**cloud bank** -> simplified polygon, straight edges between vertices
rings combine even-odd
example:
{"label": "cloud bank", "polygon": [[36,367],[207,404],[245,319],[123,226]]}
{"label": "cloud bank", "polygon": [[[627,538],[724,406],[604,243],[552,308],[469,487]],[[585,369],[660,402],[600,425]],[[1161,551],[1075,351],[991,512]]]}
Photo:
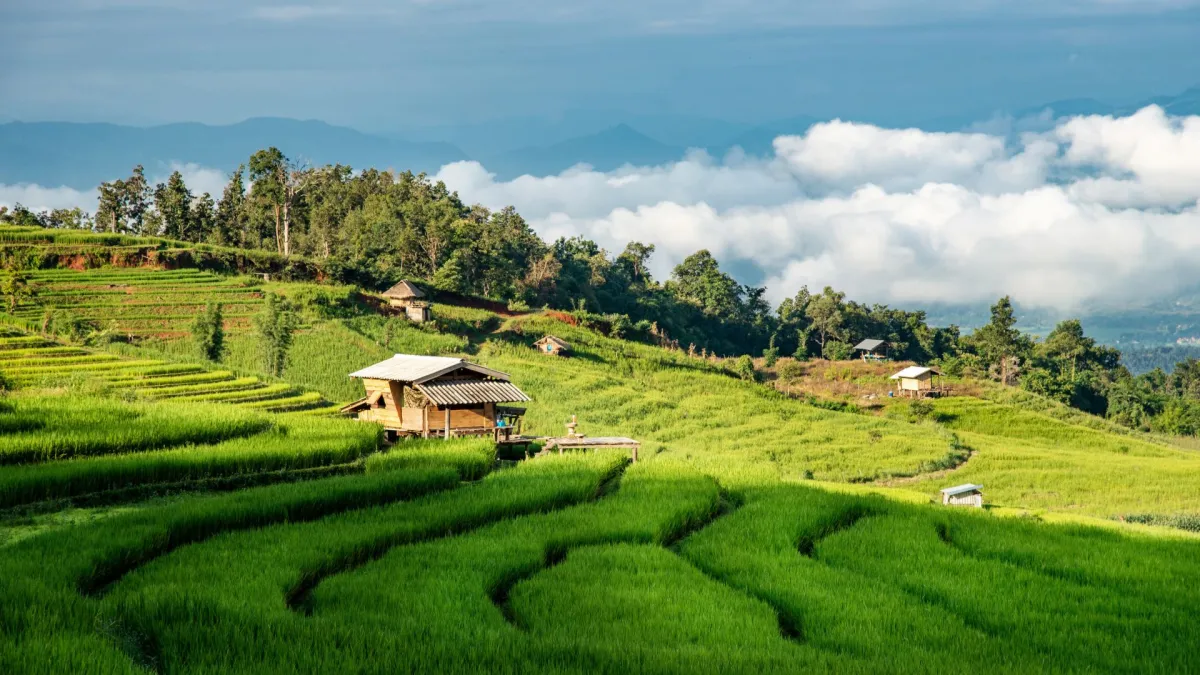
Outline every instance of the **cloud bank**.
{"label": "cloud bank", "polygon": [[803,136],[778,137],[773,158],[758,161],[734,155],[719,161],[699,153],[664,167],[628,167],[606,174],[579,167],[559,175],[498,182],[476,162],[446,165],[437,176],[467,200],[491,206],[514,204],[544,237],[584,235],[617,252],[631,239],[657,245],[656,273],[661,277],[686,255],[706,247],[726,263],[751,263],[762,271],[769,297],[777,301],[801,287],[834,286],[864,300],[897,303],[976,303],[1009,293],[1023,303],[1062,310],[1162,298],[1200,281],[1200,117],[1172,118],[1154,106],[1124,118],[1095,116],[1066,119],[1049,130],[1009,137],[985,133],[935,133],[835,121],[817,125]]}
{"label": "cloud bank", "polygon": [[[704,247],[738,270],[756,269],[772,301],[789,296],[801,286],[833,285],[860,300],[900,304],[985,302],[1008,293],[1024,304],[1064,310],[1165,298],[1200,281],[1200,117],[1172,118],[1153,105],[1124,118],[1097,116],[1067,119],[1040,131],[937,133],[836,121],[815,125],[805,135],[776,138],[773,157],[762,159],[733,153],[719,160],[697,151],[672,164],[599,172],[582,165],[558,175],[499,181],[476,161],[446,165],[436,176],[467,201],[497,208],[513,204],[544,238],[583,235],[618,253],[631,239],[657,245],[652,271],[661,279],[684,257]],[[0,203],[20,202],[32,207],[95,206],[95,194],[35,186],[0,186]],[[180,167],[193,190],[220,195],[223,173],[190,165]]]}

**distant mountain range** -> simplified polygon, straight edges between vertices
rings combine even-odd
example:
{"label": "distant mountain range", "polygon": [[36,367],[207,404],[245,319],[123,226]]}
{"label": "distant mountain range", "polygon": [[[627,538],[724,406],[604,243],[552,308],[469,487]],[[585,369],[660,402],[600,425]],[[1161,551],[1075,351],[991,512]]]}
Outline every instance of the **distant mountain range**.
{"label": "distant mountain range", "polygon": [[[134,165],[142,163],[153,176],[175,161],[231,171],[254,151],[274,144],[290,157],[317,165],[340,162],[357,168],[370,167],[433,172],[448,162],[474,158],[503,180],[523,174],[550,175],[582,163],[607,172],[625,164],[656,165],[680,159],[689,148],[702,148],[718,158],[737,146],[750,155],[768,156],[778,135],[802,134],[821,119],[803,115],[756,125],[691,115],[631,114],[608,110],[572,111],[555,120],[528,117],[409,129],[403,134],[363,132],[318,121],[302,121],[284,118],[255,118],[236,124],[219,126],[185,123],[148,127],[58,122],[0,122],[0,184],[29,183],[85,189],[127,174]],[[1116,105],[1088,98],[1058,101],[1035,107],[994,113],[1019,118],[1036,117],[1048,109],[1056,117],[1087,114],[1125,114],[1154,103],[1175,115],[1200,115],[1200,86],[1177,95],[1156,97],[1131,105]],[[919,126],[933,131],[965,128],[987,116],[961,114],[931,120]],[[885,125],[885,120],[863,120]]]}
{"label": "distant mountain range", "polygon": [[182,123],[150,127],[54,122],[12,122],[0,125],[0,184],[33,183],[48,186],[66,185],[78,189],[90,189],[104,181],[126,176],[135,164],[145,165],[148,175],[155,175],[172,162],[193,163],[204,167],[232,170],[258,149],[276,145],[291,158],[317,165],[340,162],[354,166],[435,171],[444,164],[466,158],[465,154],[452,144],[440,142],[412,142],[375,136],[318,121],[304,121],[282,118],[257,118],[231,125],[213,126],[196,123]]}

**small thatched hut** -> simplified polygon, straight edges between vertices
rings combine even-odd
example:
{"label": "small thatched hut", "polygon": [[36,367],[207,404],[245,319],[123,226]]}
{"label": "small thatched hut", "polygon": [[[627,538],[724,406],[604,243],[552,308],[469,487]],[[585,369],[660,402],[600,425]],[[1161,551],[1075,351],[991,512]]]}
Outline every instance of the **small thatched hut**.
{"label": "small thatched hut", "polygon": [[430,303],[424,300],[426,294],[419,288],[407,280],[403,280],[393,286],[382,294],[391,307],[403,308],[407,317],[412,321],[419,323],[427,321],[431,318]]}
{"label": "small thatched hut", "polygon": [[534,343],[534,347],[540,352],[558,356],[569,354],[571,350],[570,345],[563,340],[552,335],[546,335]]}

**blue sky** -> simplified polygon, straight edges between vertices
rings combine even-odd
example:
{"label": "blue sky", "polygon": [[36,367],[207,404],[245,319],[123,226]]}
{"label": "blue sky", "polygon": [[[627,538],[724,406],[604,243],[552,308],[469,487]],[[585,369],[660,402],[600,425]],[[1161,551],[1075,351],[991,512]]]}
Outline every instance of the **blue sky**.
{"label": "blue sky", "polygon": [[1200,81],[1200,0],[740,0],[525,0],[448,0],[263,2],[150,0],[9,0],[1,6],[0,116],[25,120],[107,121],[146,124],[185,120],[220,123],[267,115],[319,119],[369,130],[401,131],[406,128],[520,116],[553,117],[569,110],[602,108],[640,113],[686,113],[752,123],[804,114],[847,117],[887,124],[913,124],[939,115],[1021,108],[1057,99],[1090,96],[1121,103],[1183,89]]}

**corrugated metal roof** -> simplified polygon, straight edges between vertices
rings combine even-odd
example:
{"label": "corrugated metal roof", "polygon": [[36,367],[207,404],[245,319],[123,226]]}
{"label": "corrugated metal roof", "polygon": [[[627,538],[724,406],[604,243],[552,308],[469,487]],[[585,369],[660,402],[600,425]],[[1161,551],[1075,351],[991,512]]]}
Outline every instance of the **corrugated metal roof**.
{"label": "corrugated metal roof", "polygon": [[435,381],[417,385],[418,389],[426,395],[431,401],[440,406],[449,405],[462,405],[527,401],[531,400],[527,395],[510,382],[483,380],[462,380],[458,381]]}
{"label": "corrugated metal roof", "polygon": [[400,299],[423,298],[426,294],[409,281],[403,280],[393,286],[383,293],[383,297],[392,297]]}
{"label": "corrugated metal roof", "polygon": [[941,374],[931,368],[918,366],[910,366],[891,376],[889,379],[911,379],[918,378],[926,373]]}
{"label": "corrugated metal roof", "polygon": [[952,496],[982,489],[984,487],[980,484],[966,484],[943,489],[940,492]]}
{"label": "corrugated metal roof", "polygon": [[461,369],[466,369],[499,380],[508,381],[509,375],[468,362],[460,358],[396,354],[393,358],[375,364],[350,374],[349,377],[418,383]]}
{"label": "corrugated metal roof", "polygon": [[853,348],[856,350],[872,351],[885,344],[885,341],[876,339],[865,339]]}

